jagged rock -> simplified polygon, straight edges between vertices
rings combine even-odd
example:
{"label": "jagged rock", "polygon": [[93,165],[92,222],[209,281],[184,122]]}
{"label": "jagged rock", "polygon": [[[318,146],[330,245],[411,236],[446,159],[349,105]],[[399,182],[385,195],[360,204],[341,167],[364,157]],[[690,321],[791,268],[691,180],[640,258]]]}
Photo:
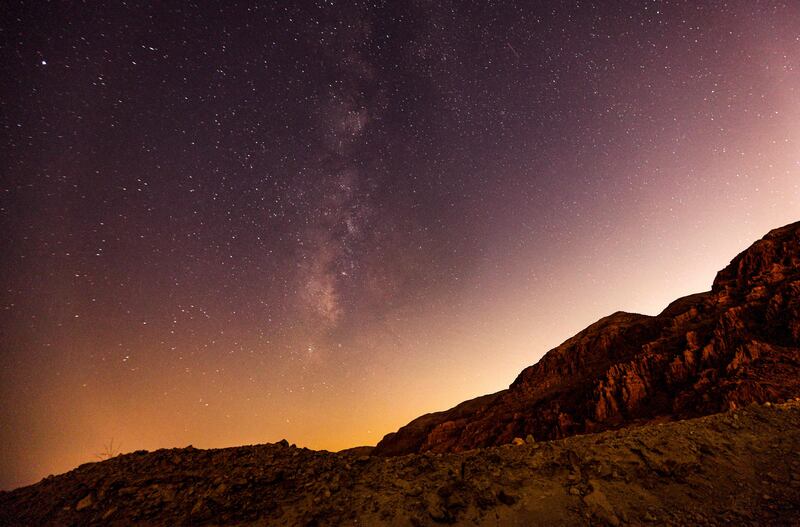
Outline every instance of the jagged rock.
{"label": "jagged rock", "polygon": [[616,526],[620,525],[620,520],[605,494],[599,488],[599,486],[595,481],[593,484],[596,488],[590,493],[583,497],[583,501],[591,513],[600,519],[605,523],[609,525]]}
{"label": "jagged rock", "polygon": [[[214,450],[182,449],[137,452],[90,464],[31,486],[0,493],[0,525],[429,525],[433,522],[473,525],[569,525],[626,524],[705,525],[718,522],[734,525],[800,525],[800,227],[799,223],[775,230],[734,259],[716,278],[711,291],[678,299],[655,317],[618,312],[593,324],[523,371],[507,390],[462,403],[452,410],[425,415],[385,438],[373,451],[363,447],[335,454],[290,447],[289,442]],[[507,447],[523,437],[540,440],[529,448]],[[730,410],[726,413],[675,422],[666,421]]]}
{"label": "jagged rock", "polygon": [[717,274],[710,291],[675,300],[657,316],[617,312],[596,322],[545,355],[538,363],[523,370],[507,390],[470,400],[450,410],[424,415],[383,438],[372,453],[385,456],[421,452],[457,452],[479,447],[507,444],[529,434],[544,440],[666,419],[681,419],[742,407],[754,402],[787,400],[800,395],[800,222],[774,230],[733,259],[729,265]]}
{"label": "jagged rock", "polygon": [[92,495],[88,494],[76,504],[75,509],[77,511],[81,511],[88,508],[92,506],[94,502]]}

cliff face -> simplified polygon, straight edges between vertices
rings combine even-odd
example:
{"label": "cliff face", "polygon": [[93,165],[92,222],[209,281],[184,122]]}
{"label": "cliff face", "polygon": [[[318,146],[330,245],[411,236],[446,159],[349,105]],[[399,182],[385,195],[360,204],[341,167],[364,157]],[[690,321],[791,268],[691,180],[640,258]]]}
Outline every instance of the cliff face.
{"label": "cliff face", "polygon": [[800,396],[800,221],[774,230],[733,259],[715,278],[711,291],[677,299],[656,317],[618,312],[596,322],[545,355],[538,363],[523,370],[507,390],[469,401],[450,410],[422,416],[381,440],[373,453],[380,455],[397,455],[422,451],[453,452],[508,443],[514,438],[532,435],[537,441],[655,421],[687,418],[737,408],[752,402],[773,402]]}

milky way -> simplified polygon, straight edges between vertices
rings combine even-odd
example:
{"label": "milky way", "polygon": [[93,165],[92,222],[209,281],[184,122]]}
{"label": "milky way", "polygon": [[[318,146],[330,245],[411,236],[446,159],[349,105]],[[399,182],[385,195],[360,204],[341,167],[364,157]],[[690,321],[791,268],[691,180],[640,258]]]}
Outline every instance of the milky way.
{"label": "milky way", "polygon": [[411,418],[508,385],[519,370],[584,326],[618,309],[655,314],[676,296],[708,289],[716,270],[768,229],[799,219],[800,204],[800,4],[793,2],[630,2],[612,4],[440,2],[277,3],[256,8],[231,2],[172,5],[131,2],[110,6],[21,2],[8,6],[2,18],[0,235],[3,282],[0,345],[0,487],[13,487],[90,460],[112,437],[125,451],[175,446],[211,447],[288,439],[306,447],[335,449],[373,443]]}

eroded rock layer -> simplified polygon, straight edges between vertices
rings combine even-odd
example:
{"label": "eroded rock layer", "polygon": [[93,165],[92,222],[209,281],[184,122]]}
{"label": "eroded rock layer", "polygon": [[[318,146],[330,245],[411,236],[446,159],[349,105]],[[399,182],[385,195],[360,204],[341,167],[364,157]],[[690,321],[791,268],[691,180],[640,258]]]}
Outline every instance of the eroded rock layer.
{"label": "eroded rock layer", "polygon": [[800,396],[800,221],[774,230],[740,254],[716,276],[711,291],[677,299],[657,316],[617,312],[595,323],[546,354],[538,363],[523,370],[507,390],[468,401],[450,410],[422,416],[381,441],[374,452],[379,455],[397,455],[415,452],[454,452],[512,442],[513,438],[531,435],[537,440],[551,439],[656,421],[689,418],[737,408],[750,403],[776,402]]}

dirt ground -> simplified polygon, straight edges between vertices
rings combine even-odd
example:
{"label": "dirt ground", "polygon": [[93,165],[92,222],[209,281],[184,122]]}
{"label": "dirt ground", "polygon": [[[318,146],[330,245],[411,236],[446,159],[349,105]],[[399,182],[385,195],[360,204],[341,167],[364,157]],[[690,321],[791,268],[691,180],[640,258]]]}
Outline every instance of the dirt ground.
{"label": "dirt ground", "polygon": [[800,401],[781,404],[754,405],[736,411],[685,421],[644,426],[541,443],[518,440],[517,444],[453,454],[417,454],[398,457],[373,457],[360,450],[338,453],[313,451],[282,443],[211,450],[189,448],[130,453],[103,462],[84,465],[66,474],[47,478],[35,485],[0,494],[0,525],[375,525],[414,526],[444,524],[471,525],[800,525]]}

